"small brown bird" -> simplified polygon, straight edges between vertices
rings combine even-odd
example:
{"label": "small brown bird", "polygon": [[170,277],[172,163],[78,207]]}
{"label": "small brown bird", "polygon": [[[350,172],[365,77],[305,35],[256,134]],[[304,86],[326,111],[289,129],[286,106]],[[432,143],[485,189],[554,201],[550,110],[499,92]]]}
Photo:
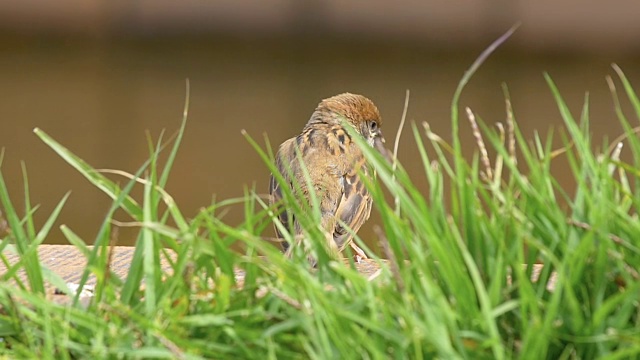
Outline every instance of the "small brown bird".
{"label": "small brown bird", "polygon": [[[310,192],[308,188],[303,166],[307,169],[309,178],[319,202],[321,217],[321,227],[326,234],[328,250],[336,256],[350,244],[356,254],[356,258],[367,258],[364,252],[352,242],[352,236],[341,223],[346,224],[355,234],[371,214],[372,200],[357,171],[362,170],[363,176],[371,176],[372,170],[366,166],[362,151],[349,135],[342,125],[344,121],[348,122],[369,144],[388,157],[381,130],[382,120],[377,108],[372,101],[361,95],[345,93],[321,101],[311,116],[301,134],[282,143],[276,155],[276,166],[296,196],[302,197],[302,201],[310,204]],[[279,215],[279,221],[299,239],[302,234],[302,228],[291,212],[283,211]],[[282,190],[272,174],[270,180],[270,200],[272,205],[281,203],[283,196]],[[283,248],[290,255],[290,244],[283,241]],[[277,237],[283,239],[282,233],[276,228]]]}

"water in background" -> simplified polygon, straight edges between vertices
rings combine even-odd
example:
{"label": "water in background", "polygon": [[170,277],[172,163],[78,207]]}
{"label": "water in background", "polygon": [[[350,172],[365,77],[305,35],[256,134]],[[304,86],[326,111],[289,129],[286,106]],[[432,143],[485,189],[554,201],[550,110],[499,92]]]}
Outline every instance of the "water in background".
{"label": "water in background", "polygon": [[[359,43],[344,41],[209,39],[129,40],[42,40],[22,39],[4,40],[0,52],[0,147],[6,149],[2,169],[17,207],[23,209],[22,160],[27,165],[32,203],[41,205],[37,214],[41,224],[67,190],[73,192],[57,223],[66,224],[88,242],[92,242],[111,201],[56,155],[31,132],[38,126],[93,166],[134,172],[148,157],[147,132],[155,140],[165,128],[169,134],[179,128],[185,95],[185,79],[190,79],[191,93],[187,131],[167,188],[186,216],[193,216],[202,207],[211,204],[212,197],[219,199],[242,196],[244,187],[255,185],[259,191],[266,192],[269,172],[239,132],[245,128],[255,139],[267,134],[274,147],[300,131],[319,100],[346,91],[365,94],[376,102],[384,119],[384,130],[391,143],[402,113],[406,88],[412,91],[408,119],[419,123],[426,121],[446,139],[450,139],[450,101],[459,80],[483,47],[462,51],[440,50],[417,44]],[[621,131],[615,116],[605,76],[613,74],[610,63],[619,63],[633,83],[640,83],[637,58],[619,58],[614,54],[584,55],[537,54],[506,46],[493,55],[469,84],[460,104],[471,107],[487,124],[505,121],[505,110],[501,84],[508,84],[518,124],[529,139],[535,131],[546,134],[551,127],[562,127],[562,121],[543,77],[545,70],[553,77],[574,114],[579,115],[586,91],[590,94],[591,128],[595,138],[615,138]],[[426,191],[426,184],[412,136],[407,128],[400,149],[400,159],[414,176],[416,183]],[[461,123],[465,149],[470,157],[475,147],[466,122]],[[562,183],[570,187],[568,168],[559,164],[554,168]],[[120,244],[132,244],[134,232],[128,229],[120,232]],[[242,220],[242,209],[230,212],[225,219],[232,224]],[[377,221],[375,216],[360,233],[373,244],[371,225]],[[65,243],[62,233],[56,228],[46,242]],[[118,220],[129,221],[125,214],[118,213]]]}

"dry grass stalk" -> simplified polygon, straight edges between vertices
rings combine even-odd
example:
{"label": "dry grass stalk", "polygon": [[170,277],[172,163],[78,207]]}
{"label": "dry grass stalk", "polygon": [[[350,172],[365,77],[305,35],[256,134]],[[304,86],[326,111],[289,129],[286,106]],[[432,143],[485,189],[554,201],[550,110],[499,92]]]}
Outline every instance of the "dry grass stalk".
{"label": "dry grass stalk", "polygon": [[493,172],[484,141],[481,133],[477,124],[475,116],[469,107],[465,107],[467,114],[472,130],[473,135],[475,139],[480,152],[481,161],[485,169],[484,173],[487,181],[491,181],[493,178]]}

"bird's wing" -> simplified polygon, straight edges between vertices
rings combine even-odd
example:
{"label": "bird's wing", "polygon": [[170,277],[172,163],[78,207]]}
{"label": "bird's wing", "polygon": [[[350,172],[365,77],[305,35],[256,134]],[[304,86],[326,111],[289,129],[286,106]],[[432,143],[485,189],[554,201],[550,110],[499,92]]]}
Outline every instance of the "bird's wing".
{"label": "bird's wing", "polygon": [[[283,203],[283,198],[284,198],[280,183],[276,179],[271,173],[269,186],[270,200],[271,205],[277,205],[279,213],[278,216],[279,221],[292,233],[295,220],[293,214],[287,210]],[[294,146],[295,142],[295,137],[284,142],[280,147],[276,156],[276,166],[278,171],[283,177],[286,183],[293,189],[293,183],[290,176],[291,171],[286,167],[290,166],[291,161],[295,152]],[[281,239],[284,237],[277,227],[275,228],[276,236]],[[286,241],[282,243],[284,250],[286,250],[290,246]]]}
{"label": "bird's wing", "polygon": [[[369,218],[372,205],[372,199],[364,184],[358,174],[347,174],[342,178],[343,188],[342,197],[338,205],[335,216],[346,225],[354,232],[357,232],[364,222]],[[341,252],[351,239],[351,233],[344,227],[340,223],[336,223],[333,235],[334,240]]]}

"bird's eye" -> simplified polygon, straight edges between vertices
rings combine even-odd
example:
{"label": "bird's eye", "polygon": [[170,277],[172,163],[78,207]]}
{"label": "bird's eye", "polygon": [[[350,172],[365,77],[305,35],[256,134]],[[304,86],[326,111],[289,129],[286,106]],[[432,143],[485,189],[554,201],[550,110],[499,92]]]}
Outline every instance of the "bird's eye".
{"label": "bird's eye", "polygon": [[377,130],[378,126],[377,122],[375,121],[371,121],[370,124],[370,130],[373,131]]}

